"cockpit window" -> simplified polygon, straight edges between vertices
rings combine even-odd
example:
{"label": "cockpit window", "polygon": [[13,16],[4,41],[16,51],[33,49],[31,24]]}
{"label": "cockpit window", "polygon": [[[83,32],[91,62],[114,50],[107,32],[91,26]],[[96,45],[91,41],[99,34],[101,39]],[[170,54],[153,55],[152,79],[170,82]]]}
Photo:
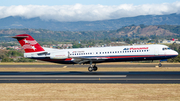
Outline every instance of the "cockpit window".
{"label": "cockpit window", "polygon": [[162,48],[162,50],[172,50],[168,47],[166,48]]}

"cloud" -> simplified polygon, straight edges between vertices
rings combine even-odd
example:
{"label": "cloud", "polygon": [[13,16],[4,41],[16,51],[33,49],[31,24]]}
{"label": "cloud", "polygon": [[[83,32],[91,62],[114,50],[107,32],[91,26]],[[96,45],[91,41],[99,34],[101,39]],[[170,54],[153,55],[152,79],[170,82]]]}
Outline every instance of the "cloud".
{"label": "cloud", "polygon": [[80,4],[70,5],[58,5],[54,6],[40,5],[28,5],[22,6],[24,5],[14,6],[0,6],[0,18],[4,18],[10,16],[21,16],[25,18],[30,18],[39,17],[44,20],[50,20],[65,21],[94,21],[98,20],[115,19],[125,17],[132,17],[142,15],[159,15],[175,13],[180,13],[180,1],[178,1],[173,3],[153,4],[146,4],[140,5],[126,4],[110,6],[102,5],[84,5]]}

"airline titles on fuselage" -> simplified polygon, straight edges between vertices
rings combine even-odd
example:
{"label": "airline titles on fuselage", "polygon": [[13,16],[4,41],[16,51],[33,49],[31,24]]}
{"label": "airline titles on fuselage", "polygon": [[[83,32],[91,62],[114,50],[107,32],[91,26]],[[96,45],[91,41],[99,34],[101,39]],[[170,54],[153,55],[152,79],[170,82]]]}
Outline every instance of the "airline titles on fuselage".
{"label": "airline titles on fuselage", "polygon": [[133,47],[131,48],[125,48],[122,50],[147,50],[149,48],[147,47],[134,48]]}

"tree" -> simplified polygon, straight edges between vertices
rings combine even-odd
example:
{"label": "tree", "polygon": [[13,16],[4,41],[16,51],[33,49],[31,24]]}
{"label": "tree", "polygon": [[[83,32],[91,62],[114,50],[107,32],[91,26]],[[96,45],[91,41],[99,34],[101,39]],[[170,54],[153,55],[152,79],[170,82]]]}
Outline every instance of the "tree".
{"label": "tree", "polygon": [[143,24],[140,24],[141,29],[142,28],[143,28],[147,27]]}
{"label": "tree", "polygon": [[140,40],[148,40],[150,38],[146,37],[140,37]]}
{"label": "tree", "polygon": [[126,43],[130,44],[131,40],[128,38],[126,38],[125,41]]}
{"label": "tree", "polygon": [[13,62],[13,59],[5,57],[6,58],[3,58],[1,62]]}
{"label": "tree", "polygon": [[83,46],[80,44],[73,44],[73,46],[71,47],[76,48],[81,48]]}

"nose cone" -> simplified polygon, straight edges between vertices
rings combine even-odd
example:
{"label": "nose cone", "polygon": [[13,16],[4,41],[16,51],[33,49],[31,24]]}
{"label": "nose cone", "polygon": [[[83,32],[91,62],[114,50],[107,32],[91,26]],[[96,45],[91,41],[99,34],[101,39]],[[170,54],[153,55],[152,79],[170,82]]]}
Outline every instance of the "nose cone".
{"label": "nose cone", "polygon": [[175,56],[178,56],[179,55],[178,52],[175,51],[173,52]]}
{"label": "nose cone", "polygon": [[166,54],[168,55],[172,58],[178,56],[179,55],[178,52],[177,52],[173,50],[170,51]]}

